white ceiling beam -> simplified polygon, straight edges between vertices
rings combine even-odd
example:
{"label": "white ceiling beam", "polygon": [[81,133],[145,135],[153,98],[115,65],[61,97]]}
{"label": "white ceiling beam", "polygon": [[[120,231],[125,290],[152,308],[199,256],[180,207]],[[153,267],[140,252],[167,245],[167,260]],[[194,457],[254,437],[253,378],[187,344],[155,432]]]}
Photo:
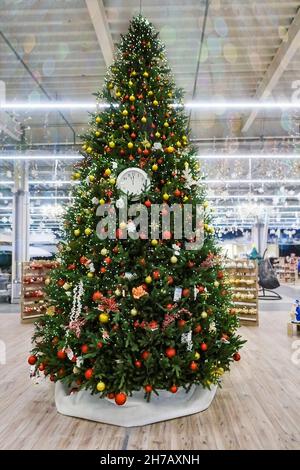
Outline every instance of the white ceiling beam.
{"label": "white ceiling beam", "polygon": [[[291,25],[288,30],[287,41],[283,41],[277,51],[265,74],[263,79],[257,89],[254,100],[263,100],[269,97],[288,65],[290,61],[299,47],[300,39],[300,9],[299,9]],[[259,110],[253,110],[247,119],[242,129],[243,133],[247,132],[253,123]]]}
{"label": "white ceiling beam", "polygon": [[114,49],[112,37],[109,28],[104,6],[102,0],[86,0],[87,7],[97,38],[100,47],[106,64],[108,67],[113,61],[113,53]]}

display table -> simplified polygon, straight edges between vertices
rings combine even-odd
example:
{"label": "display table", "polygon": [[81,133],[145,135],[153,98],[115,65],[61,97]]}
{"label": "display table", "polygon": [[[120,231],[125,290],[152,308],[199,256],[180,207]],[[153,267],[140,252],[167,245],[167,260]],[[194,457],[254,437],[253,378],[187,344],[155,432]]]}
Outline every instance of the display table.
{"label": "display table", "polygon": [[87,391],[82,391],[69,393],[65,385],[57,381],[55,388],[55,401],[58,412],[65,415],[76,417],[108,424],[126,427],[140,426],[194,414],[203,411],[209,407],[215,395],[217,387],[213,386],[211,390],[205,389],[200,386],[193,385],[188,393],[182,388],[175,395],[167,391],[161,391],[158,397],[154,393],[149,404],[144,398],[144,391],[134,392],[132,397],[129,397],[124,405],[120,406],[116,405],[114,401],[107,398],[102,399],[97,395],[92,395]]}

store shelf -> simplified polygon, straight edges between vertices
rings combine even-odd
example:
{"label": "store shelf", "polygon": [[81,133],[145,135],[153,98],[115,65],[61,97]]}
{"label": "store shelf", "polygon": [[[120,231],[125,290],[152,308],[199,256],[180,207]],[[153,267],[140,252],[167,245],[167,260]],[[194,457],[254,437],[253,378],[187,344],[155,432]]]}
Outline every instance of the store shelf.
{"label": "store shelf", "polygon": [[50,270],[57,266],[56,262],[40,260],[36,260],[34,261],[22,263],[22,277],[21,300],[21,322],[31,322],[38,318],[46,311],[46,294],[44,289],[45,285],[45,280]]}
{"label": "store shelf", "polygon": [[256,261],[248,260],[227,260],[225,266],[232,292],[233,305],[230,312],[237,315],[241,323],[245,325],[252,325],[259,326],[258,303],[258,267]]}

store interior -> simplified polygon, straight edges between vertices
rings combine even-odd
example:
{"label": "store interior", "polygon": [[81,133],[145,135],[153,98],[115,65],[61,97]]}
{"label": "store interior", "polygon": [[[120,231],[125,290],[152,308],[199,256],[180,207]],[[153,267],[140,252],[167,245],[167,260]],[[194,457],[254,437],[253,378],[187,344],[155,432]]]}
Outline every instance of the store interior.
{"label": "store interior", "polygon": [[[299,350],[300,318],[297,301],[300,297],[300,138],[299,73],[300,1],[209,1],[132,0],[12,1],[0,0],[0,340],[5,342],[5,391],[0,406],[4,419],[0,425],[0,440],[4,448],[127,449],[255,449],[299,449]],[[57,415],[53,403],[53,390],[47,382],[33,386],[29,379],[26,361],[34,321],[46,310],[44,286],[48,271],[54,266],[62,231],[63,216],[72,199],[74,164],[80,160],[81,136],[87,130],[89,115],[95,105],[94,93],[102,87],[107,66],[112,62],[114,48],[122,33],[126,33],[130,18],[141,11],[160,32],[177,85],[184,89],[191,141],[196,148],[209,203],[213,210],[215,234],[225,258],[225,268],[232,285],[233,300],[232,313],[240,318],[240,335],[248,341],[242,351],[243,359],[224,379],[224,383],[211,407],[203,413],[142,428],[125,429]]]}

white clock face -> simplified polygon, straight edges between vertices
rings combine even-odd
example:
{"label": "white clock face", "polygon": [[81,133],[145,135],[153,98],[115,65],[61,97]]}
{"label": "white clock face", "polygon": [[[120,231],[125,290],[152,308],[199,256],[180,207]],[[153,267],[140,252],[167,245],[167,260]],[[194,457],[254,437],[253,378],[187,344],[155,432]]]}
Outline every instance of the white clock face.
{"label": "white clock face", "polygon": [[148,189],[150,184],[150,180],[148,176],[145,171],[144,171],[139,168],[128,168],[123,171],[118,175],[117,182],[117,186],[120,190],[129,195],[137,196],[141,195],[144,191]]}

